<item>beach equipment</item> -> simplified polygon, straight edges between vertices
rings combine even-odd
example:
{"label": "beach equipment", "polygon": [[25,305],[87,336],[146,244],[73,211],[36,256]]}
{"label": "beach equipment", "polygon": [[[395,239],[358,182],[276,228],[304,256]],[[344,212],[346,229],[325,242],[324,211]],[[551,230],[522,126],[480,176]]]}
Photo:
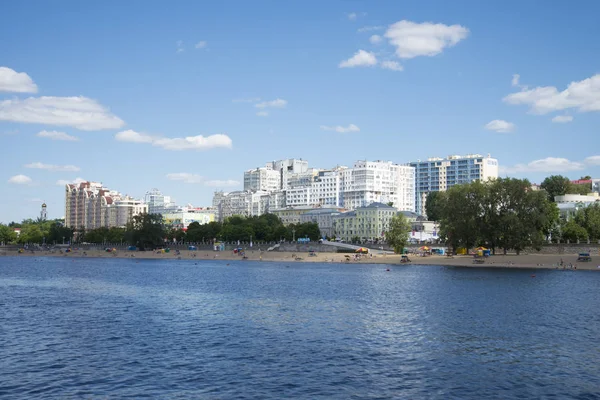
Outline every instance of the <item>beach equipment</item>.
{"label": "beach equipment", "polygon": [[355,250],[356,253],[368,253],[369,251],[370,250],[364,247],[362,247]]}
{"label": "beach equipment", "polygon": [[430,247],[426,246],[423,246],[418,249],[421,251],[429,251],[431,250]]}

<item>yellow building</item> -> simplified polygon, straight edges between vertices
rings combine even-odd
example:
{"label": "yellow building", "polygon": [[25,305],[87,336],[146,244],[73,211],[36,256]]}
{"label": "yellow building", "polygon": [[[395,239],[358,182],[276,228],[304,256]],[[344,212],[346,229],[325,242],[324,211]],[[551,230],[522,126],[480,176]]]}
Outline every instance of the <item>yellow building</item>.
{"label": "yellow building", "polygon": [[388,205],[381,203],[373,203],[368,206],[358,208],[354,211],[343,213],[333,217],[333,229],[336,238],[346,241],[350,241],[357,237],[362,241],[374,242],[383,239],[385,233],[389,228],[390,220],[398,213],[397,209]]}

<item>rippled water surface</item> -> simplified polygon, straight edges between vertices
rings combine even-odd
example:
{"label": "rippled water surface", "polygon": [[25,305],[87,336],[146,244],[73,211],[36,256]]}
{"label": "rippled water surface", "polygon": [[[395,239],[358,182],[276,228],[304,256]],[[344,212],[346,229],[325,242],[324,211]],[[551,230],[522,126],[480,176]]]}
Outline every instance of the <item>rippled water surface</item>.
{"label": "rippled water surface", "polygon": [[600,273],[581,271],[527,271],[408,266],[357,265],[205,261],[36,258],[1,257],[0,262],[0,398],[199,398],[204,399],[267,398],[368,398],[447,399],[520,398],[589,399],[600,398]]}

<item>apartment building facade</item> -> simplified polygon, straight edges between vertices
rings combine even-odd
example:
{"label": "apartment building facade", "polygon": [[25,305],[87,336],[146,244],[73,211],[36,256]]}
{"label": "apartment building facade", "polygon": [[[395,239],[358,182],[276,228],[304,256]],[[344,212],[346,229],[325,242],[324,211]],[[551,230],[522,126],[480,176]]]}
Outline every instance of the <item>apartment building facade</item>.
{"label": "apartment building facade", "polygon": [[465,156],[453,155],[443,158],[430,158],[425,161],[418,160],[407,164],[415,168],[415,208],[417,213],[425,216],[425,204],[427,196],[430,192],[444,191],[455,185],[469,183],[477,180],[484,181],[498,178],[498,160],[490,156],[489,154],[485,157],[479,154],[469,154]]}

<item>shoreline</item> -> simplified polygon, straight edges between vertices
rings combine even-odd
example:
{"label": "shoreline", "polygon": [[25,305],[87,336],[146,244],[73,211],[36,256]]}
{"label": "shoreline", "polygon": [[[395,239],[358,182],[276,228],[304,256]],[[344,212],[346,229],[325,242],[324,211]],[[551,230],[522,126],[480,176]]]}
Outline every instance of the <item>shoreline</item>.
{"label": "shoreline", "polygon": [[[600,271],[600,255],[592,254],[592,262],[577,262],[577,254],[548,255],[544,254],[504,255],[494,255],[487,257],[482,264],[474,264],[472,256],[458,256],[450,257],[433,255],[424,257],[410,256],[411,262],[407,263],[400,263],[401,256],[396,254],[382,254],[364,255],[355,261],[353,254],[337,253],[317,253],[312,256],[308,253],[290,252],[270,252],[254,250],[246,251],[246,259],[229,251],[201,251],[181,250],[178,255],[176,251],[168,253],[159,253],[151,251],[127,251],[107,252],[99,250],[78,250],[67,253],[40,251],[19,253],[6,251],[0,252],[0,256],[29,257],[97,258],[148,259],[171,260],[195,260],[252,261],[305,263],[310,262],[348,264],[383,264],[399,266],[410,265],[420,265],[458,267],[487,268],[536,269],[581,270],[595,270]],[[350,256],[348,262],[346,256]],[[562,259],[563,265],[560,265]]]}

